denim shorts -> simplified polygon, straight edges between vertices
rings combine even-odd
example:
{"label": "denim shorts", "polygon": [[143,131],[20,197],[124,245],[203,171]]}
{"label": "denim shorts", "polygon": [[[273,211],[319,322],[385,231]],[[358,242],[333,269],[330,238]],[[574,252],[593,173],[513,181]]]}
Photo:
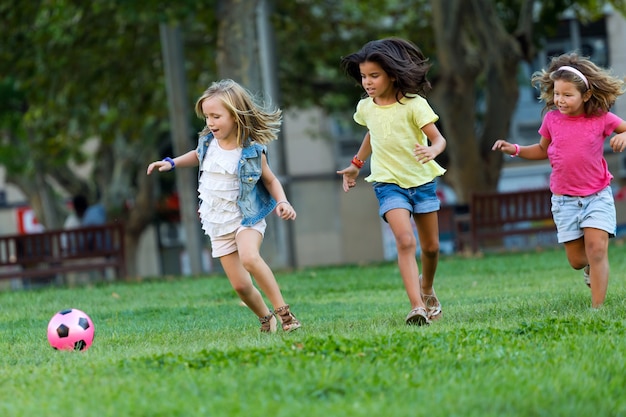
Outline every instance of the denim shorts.
{"label": "denim shorts", "polygon": [[583,236],[583,228],[593,228],[605,231],[609,234],[609,237],[614,237],[616,232],[616,212],[613,195],[611,188],[609,186],[604,189],[589,196],[583,197],[560,195],[553,194],[551,198],[551,208],[553,216],[557,229],[557,238],[559,243],[567,242],[578,239]]}
{"label": "denim shorts", "polygon": [[420,214],[433,212],[440,210],[440,201],[436,193],[436,183],[433,181],[420,186],[406,189],[395,184],[375,182],[373,184],[374,191],[379,203],[379,214],[386,222],[385,214],[392,209],[404,209],[408,211],[412,214]]}

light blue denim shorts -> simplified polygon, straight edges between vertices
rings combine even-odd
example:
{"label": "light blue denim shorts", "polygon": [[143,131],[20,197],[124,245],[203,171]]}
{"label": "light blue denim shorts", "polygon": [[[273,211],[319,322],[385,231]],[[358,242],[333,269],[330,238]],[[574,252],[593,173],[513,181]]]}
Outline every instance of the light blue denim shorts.
{"label": "light blue denim shorts", "polygon": [[557,238],[559,243],[567,242],[578,239],[583,236],[583,228],[593,228],[605,231],[609,234],[609,237],[614,237],[616,232],[616,212],[613,195],[611,188],[609,186],[604,189],[589,196],[583,197],[560,195],[553,194],[551,200],[553,217],[557,228]]}
{"label": "light blue denim shorts", "polygon": [[392,209],[405,209],[412,214],[418,214],[434,212],[440,209],[440,201],[436,193],[436,183],[432,181],[421,186],[405,189],[395,184],[375,182],[373,184],[374,191],[379,203],[379,214],[386,222],[385,214]]}

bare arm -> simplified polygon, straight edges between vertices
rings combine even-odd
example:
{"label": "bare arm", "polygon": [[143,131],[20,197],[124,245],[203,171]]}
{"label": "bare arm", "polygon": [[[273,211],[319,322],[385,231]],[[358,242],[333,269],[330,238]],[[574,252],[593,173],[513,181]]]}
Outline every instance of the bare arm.
{"label": "bare arm", "polygon": [[[343,170],[337,171],[337,175],[338,174],[343,176],[343,191],[348,192],[350,188],[356,186],[356,179],[361,169],[351,163],[348,167],[344,168]],[[370,134],[371,133],[367,132],[357,153],[356,158],[362,161],[366,161],[371,155],[371,149]]]}
{"label": "bare arm", "polygon": [[503,153],[510,155],[515,155],[518,146],[519,148],[518,156],[525,159],[534,160],[540,160],[547,159],[547,151],[549,143],[548,139],[541,137],[541,138],[539,143],[527,146],[521,146],[510,143],[504,140],[497,140],[494,144],[492,148],[493,151],[500,151]]}
{"label": "bare arm", "polygon": [[[198,166],[199,162],[195,149],[173,159],[176,167],[189,167]],[[150,163],[147,169],[147,175],[150,175],[155,168],[160,172],[165,172],[169,171],[173,169],[172,165],[167,161],[157,161]]]}
{"label": "bare arm", "polygon": [[422,127],[422,130],[428,138],[430,145],[423,146],[425,145],[416,144],[413,152],[418,162],[422,163],[426,163],[434,159],[445,150],[447,143],[434,123],[430,123]]}
{"label": "bare arm", "polygon": [[262,157],[262,167],[261,180],[270,194],[277,202],[276,213],[277,211],[278,216],[285,220],[295,220],[296,216],[295,210],[288,201],[282,185],[278,179],[274,174],[268,164],[266,155],[263,152]]}

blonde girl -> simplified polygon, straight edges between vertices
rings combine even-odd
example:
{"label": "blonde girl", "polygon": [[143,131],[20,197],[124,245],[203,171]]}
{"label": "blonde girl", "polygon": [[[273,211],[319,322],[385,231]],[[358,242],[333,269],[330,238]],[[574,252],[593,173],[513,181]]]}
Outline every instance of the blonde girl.
{"label": "blonde girl", "polygon": [[[295,220],[296,212],[287,199],[283,187],[268,165],[266,145],[276,139],[281,123],[281,111],[264,109],[255,103],[251,94],[233,80],[226,79],[212,84],[196,102],[195,109],[198,116],[206,120],[206,125],[200,133],[197,148],[177,157],[153,162],[147,168],[148,176],[152,171],[167,172],[175,168],[199,166],[199,213],[203,229],[210,238],[213,256],[219,259],[232,286],[240,298],[258,317],[261,324],[261,332],[267,333],[276,331],[277,315],[281,322],[283,331],[288,332],[298,329],[301,325],[285,302],[273,272],[259,254],[266,226],[265,217],[275,210],[278,216],[285,220]],[[272,304],[273,312],[268,308],[260,292],[253,284],[252,277]]]}

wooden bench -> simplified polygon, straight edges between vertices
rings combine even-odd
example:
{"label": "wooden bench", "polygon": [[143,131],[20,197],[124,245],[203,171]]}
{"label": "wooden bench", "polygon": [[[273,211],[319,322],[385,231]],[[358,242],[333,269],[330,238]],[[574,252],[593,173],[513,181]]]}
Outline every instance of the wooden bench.
{"label": "wooden bench", "polygon": [[7,235],[0,237],[0,279],[37,279],[53,277],[58,278],[72,272],[113,270],[117,278],[125,278],[126,270],[124,246],[124,229],[122,223],[111,223],[106,225],[46,231],[40,233]]}
{"label": "wooden bench", "polygon": [[465,250],[469,246],[474,253],[482,248],[490,246],[503,247],[503,238],[511,236],[537,234],[543,232],[554,232],[554,239],[556,235],[556,227],[552,218],[551,205],[552,192],[548,189],[542,189],[503,193],[476,193],[472,196],[469,208],[469,213],[460,216],[456,219],[457,239],[457,247],[461,250]]}

